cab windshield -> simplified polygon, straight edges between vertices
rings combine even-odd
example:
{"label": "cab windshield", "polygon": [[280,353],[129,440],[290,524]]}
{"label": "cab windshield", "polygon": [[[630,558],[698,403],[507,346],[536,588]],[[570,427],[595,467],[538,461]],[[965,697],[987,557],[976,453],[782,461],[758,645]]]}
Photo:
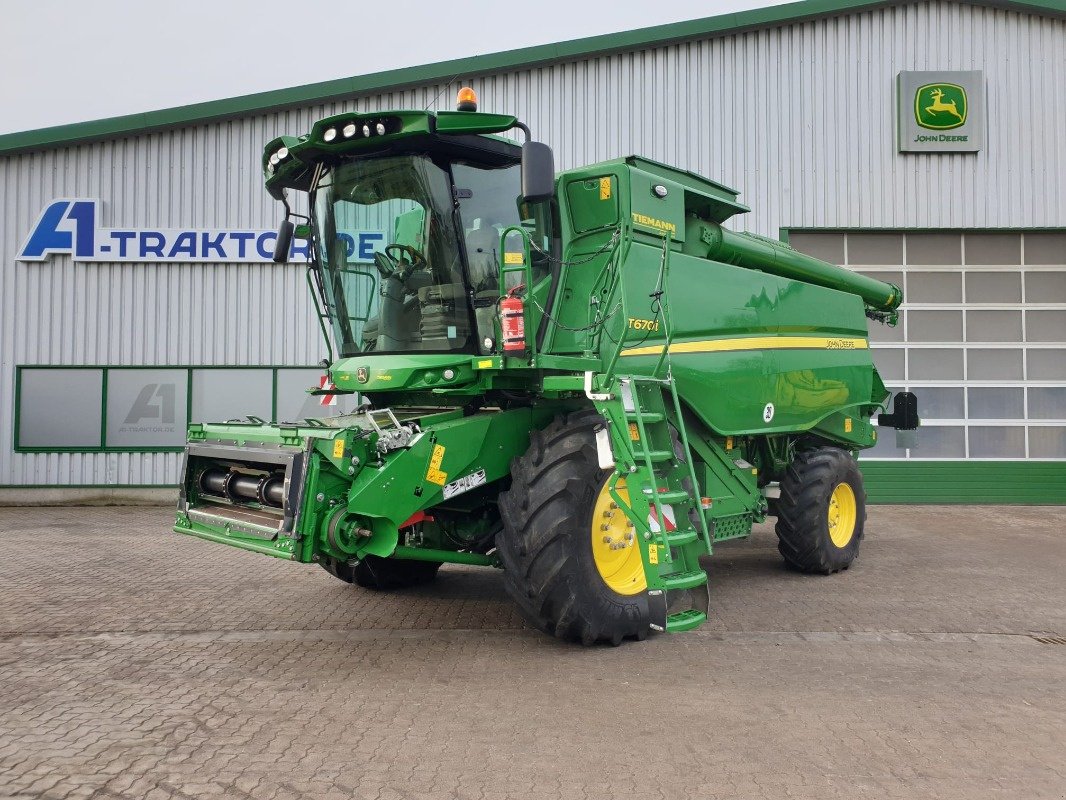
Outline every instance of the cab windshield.
{"label": "cab windshield", "polygon": [[[533,281],[543,302],[549,274],[547,252],[552,243],[549,204],[530,205],[521,201],[521,168],[516,162],[489,166],[462,160],[440,161],[419,153],[349,160],[327,170],[317,185],[314,202],[316,241],[322,296],[342,358],[362,353],[438,352],[487,352],[491,350],[500,296],[501,235],[506,228],[520,225],[530,237]],[[507,250],[522,252],[521,238],[515,233],[507,239]],[[508,289],[522,281],[519,275],[511,274]]]}
{"label": "cab windshield", "polygon": [[364,352],[442,352],[471,350],[473,335],[449,173],[423,154],[352,160],[328,170],[317,186],[314,209],[318,257],[323,297],[341,357]]}

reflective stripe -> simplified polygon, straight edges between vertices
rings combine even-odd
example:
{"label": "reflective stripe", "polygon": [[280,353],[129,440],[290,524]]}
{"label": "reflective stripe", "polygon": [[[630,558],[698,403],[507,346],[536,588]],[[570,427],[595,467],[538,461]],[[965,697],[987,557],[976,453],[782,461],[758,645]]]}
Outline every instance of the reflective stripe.
{"label": "reflective stripe", "polygon": [[[670,354],[757,350],[762,349],[818,349],[841,350],[863,350],[868,348],[867,339],[861,338],[822,337],[799,336],[774,336],[703,340],[672,343],[669,350]],[[621,352],[620,356],[660,355],[663,348],[662,344],[628,349]]]}

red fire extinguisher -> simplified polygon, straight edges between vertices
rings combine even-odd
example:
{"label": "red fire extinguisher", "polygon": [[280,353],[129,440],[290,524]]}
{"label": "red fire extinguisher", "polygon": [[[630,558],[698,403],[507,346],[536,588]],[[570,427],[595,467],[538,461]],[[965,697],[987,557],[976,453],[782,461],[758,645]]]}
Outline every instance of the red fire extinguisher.
{"label": "red fire extinguisher", "polygon": [[509,290],[507,297],[500,301],[500,311],[503,346],[504,353],[517,355],[525,352],[526,348],[525,333],[524,306],[523,300],[516,294],[524,288],[524,283]]}

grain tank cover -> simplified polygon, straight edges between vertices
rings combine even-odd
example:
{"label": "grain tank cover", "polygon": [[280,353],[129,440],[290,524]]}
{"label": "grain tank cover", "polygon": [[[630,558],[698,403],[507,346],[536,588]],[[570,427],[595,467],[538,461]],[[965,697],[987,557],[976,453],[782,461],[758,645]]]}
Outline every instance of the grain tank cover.
{"label": "grain tank cover", "polygon": [[739,191],[689,171],[675,168],[647,158],[632,155],[625,158],[626,164],[652,176],[658,177],[680,185],[686,190],[685,205],[686,211],[713,222],[721,223],[737,214],[750,212],[750,208],[737,201]]}
{"label": "grain tank cover", "polygon": [[637,230],[668,234],[688,254],[858,295],[872,312],[887,315],[883,318],[894,324],[896,310],[902,302],[902,290],[895,285],[862,275],[796,251],[784,243],[723,227],[722,223],[736,215],[751,210],[737,200],[738,192],[722,184],[692,173],[638,156],[628,156],[623,160],[630,169],[630,213]]}

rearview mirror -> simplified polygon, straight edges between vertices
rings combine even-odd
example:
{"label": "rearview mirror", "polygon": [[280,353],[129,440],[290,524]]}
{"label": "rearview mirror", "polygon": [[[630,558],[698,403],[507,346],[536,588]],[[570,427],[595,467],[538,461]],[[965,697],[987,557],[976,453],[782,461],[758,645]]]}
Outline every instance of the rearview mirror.
{"label": "rearview mirror", "polygon": [[294,223],[288,219],[284,219],[281,223],[278,230],[276,242],[272,258],[274,263],[287,263],[295,227]]}
{"label": "rearview mirror", "polygon": [[527,202],[537,202],[550,199],[554,193],[554,174],[553,153],[549,146],[540,142],[527,141],[522,145],[521,168],[522,192],[523,200]]}

